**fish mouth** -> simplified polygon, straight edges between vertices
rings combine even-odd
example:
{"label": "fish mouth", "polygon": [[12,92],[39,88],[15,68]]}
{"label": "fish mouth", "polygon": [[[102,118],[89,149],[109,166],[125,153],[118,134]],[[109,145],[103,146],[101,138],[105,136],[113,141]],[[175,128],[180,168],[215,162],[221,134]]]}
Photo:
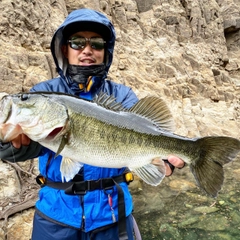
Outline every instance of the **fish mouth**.
{"label": "fish mouth", "polygon": [[64,131],[64,127],[58,127],[54,129],[47,135],[46,140],[52,140],[56,138],[58,136]]}
{"label": "fish mouth", "polygon": [[3,142],[9,142],[16,138],[16,137],[22,133],[22,129],[20,125],[8,124],[3,124],[0,128],[0,140]]}

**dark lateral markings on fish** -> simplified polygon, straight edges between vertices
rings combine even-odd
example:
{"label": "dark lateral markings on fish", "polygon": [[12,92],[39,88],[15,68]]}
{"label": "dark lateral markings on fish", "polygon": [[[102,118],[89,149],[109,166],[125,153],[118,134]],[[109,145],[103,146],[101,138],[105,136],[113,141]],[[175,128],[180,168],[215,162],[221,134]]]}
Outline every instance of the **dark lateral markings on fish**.
{"label": "dark lateral markings on fish", "polygon": [[216,197],[224,182],[223,166],[235,159],[240,150],[240,141],[235,138],[224,136],[211,136],[190,138],[174,134],[173,118],[165,102],[160,98],[152,96],[140,99],[134,106],[129,109],[124,108],[120,103],[116,103],[115,98],[102,93],[98,94],[93,101],[87,101],[67,94],[44,92],[37,92],[33,93],[23,93],[4,96],[0,102],[0,140],[5,143],[12,140],[19,134],[24,132],[30,139],[55,152],[63,157],[61,167],[62,180],[67,181],[71,180],[84,163],[94,166],[116,168],[127,167],[140,177],[144,181],[153,186],[159,185],[165,176],[165,165],[161,159],[173,154],[179,157],[189,165],[198,186],[206,193],[212,197]]}

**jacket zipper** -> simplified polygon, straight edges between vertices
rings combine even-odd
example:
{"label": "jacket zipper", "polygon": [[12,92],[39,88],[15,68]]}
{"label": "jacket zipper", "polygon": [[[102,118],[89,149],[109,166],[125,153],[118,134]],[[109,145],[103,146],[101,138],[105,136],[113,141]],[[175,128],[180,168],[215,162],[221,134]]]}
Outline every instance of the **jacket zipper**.
{"label": "jacket zipper", "polygon": [[81,228],[84,232],[85,228],[85,215],[83,213],[82,217],[82,221]]}

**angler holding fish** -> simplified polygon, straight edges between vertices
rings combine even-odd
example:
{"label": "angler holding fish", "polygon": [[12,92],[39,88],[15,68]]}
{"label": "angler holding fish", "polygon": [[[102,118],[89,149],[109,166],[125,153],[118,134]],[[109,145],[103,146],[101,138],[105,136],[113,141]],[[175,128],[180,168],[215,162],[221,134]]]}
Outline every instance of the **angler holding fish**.
{"label": "angler holding fish", "polygon": [[[42,187],[39,193],[33,225],[32,240],[75,239],[89,240],[128,239],[134,239],[133,228],[138,231],[131,214],[133,209],[132,197],[128,189],[128,183],[133,179],[129,167],[145,181],[153,185],[159,184],[165,175],[171,175],[174,166],[180,168],[184,166],[184,162],[171,154],[176,153],[189,163],[198,181],[209,194],[215,195],[220,188],[223,180],[221,166],[235,156],[239,142],[234,139],[222,138],[218,141],[211,138],[197,141],[174,136],[166,130],[171,130],[171,116],[165,104],[157,98],[147,98],[139,101],[137,97],[129,87],[107,80],[107,74],[112,62],[115,39],[115,32],[112,23],[101,13],[88,9],[80,9],[72,12],[54,34],[51,44],[51,51],[60,77],[58,77],[38,84],[31,89],[31,93],[7,96],[2,99],[0,109],[0,158],[11,161],[23,161],[39,156],[39,169],[41,174],[37,179]],[[199,155],[209,157],[214,161],[203,162],[203,166],[209,165],[213,167],[211,171],[215,172],[216,164],[220,179],[209,188],[208,183],[204,183],[198,158]],[[214,155],[206,149],[206,140],[211,147],[220,144],[221,150]],[[183,150],[169,148],[178,146],[184,145]],[[159,157],[169,158],[165,164]],[[226,145],[226,155],[224,149],[221,144]],[[185,153],[190,145],[189,154]],[[69,95],[62,95],[58,93],[64,93]]]}

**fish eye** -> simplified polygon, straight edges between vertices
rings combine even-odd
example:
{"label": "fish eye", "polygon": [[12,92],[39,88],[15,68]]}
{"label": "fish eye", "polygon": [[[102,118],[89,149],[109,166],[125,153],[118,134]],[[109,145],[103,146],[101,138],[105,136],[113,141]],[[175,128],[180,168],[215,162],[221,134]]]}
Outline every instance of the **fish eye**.
{"label": "fish eye", "polygon": [[21,94],[20,97],[22,101],[24,101],[28,100],[29,96],[30,95],[23,93],[25,94]]}

